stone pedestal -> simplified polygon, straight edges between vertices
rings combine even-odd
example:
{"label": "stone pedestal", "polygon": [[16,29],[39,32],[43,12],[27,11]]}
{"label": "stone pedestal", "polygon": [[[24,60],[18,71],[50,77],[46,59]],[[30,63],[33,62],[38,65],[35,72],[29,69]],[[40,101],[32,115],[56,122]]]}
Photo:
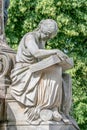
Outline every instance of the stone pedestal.
{"label": "stone pedestal", "polygon": [[16,101],[12,99],[6,99],[6,103],[7,115],[7,122],[6,120],[5,124],[0,125],[0,130],[79,130],[76,128],[75,127],[71,121],[69,124],[65,124],[65,123],[61,121],[62,122],[52,122],[54,121],[43,122],[39,125],[30,125],[26,122],[26,118],[24,114],[24,108],[26,107],[20,104]]}
{"label": "stone pedestal", "polygon": [[0,125],[0,130],[77,130],[72,124],[66,125],[62,123],[58,124],[54,123],[49,123],[47,124],[41,124],[36,126],[32,125],[25,125],[21,124],[19,125],[15,124],[17,125],[12,124],[8,125],[10,124],[4,124]]}
{"label": "stone pedestal", "polygon": [[[2,52],[0,54],[0,66],[1,64],[0,69],[1,74],[0,77],[1,75],[0,82],[0,91],[2,95],[1,94],[0,109],[0,130],[79,130],[79,129],[75,122],[73,121],[75,120],[69,120],[71,121],[67,124],[66,124],[62,121],[60,122],[58,122],[54,121],[56,122],[51,121],[47,122],[41,122],[41,124],[39,125],[34,125],[36,124],[30,125],[29,124],[26,120],[26,116],[24,115],[25,107],[25,106],[19,103],[11,97],[10,86],[10,75],[12,68],[15,63],[15,52],[12,52],[12,50],[8,50],[8,49],[1,48]],[[5,96],[4,97],[4,98],[1,97]]]}
{"label": "stone pedestal", "polygon": [[0,130],[7,130],[7,124],[5,123],[0,123]]}
{"label": "stone pedestal", "polygon": [[71,125],[67,125],[59,124],[61,125],[55,124],[49,124],[47,125],[43,125],[33,126],[29,125],[31,126],[27,125],[15,125],[17,126],[11,125],[12,126],[8,125],[6,130],[77,130]]}

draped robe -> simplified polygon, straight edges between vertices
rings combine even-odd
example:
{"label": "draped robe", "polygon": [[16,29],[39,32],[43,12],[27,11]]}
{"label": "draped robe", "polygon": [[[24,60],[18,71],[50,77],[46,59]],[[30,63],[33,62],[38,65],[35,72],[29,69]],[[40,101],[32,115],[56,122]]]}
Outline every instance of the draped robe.
{"label": "draped robe", "polygon": [[62,101],[62,67],[57,64],[55,64],[49,67],[44,69],[41,71],[33,72],[33,74],[30,70],[30,67],[31,65],[39,62],[37,58],[34,57],[26,46],[25,43],[25,36],[24,36],[21,41],[19,46],[16,58],[16,63],[14,69],[12,70],[11,77],[12,80],[11,91],[12,96],[18,101],[23,104],[27,107],[28,107],[32,114],[33,120],[34,118],[34,112],[36,108],[45,109],[50,109],[50,110],[56,107],[59,111],[60,110]]}

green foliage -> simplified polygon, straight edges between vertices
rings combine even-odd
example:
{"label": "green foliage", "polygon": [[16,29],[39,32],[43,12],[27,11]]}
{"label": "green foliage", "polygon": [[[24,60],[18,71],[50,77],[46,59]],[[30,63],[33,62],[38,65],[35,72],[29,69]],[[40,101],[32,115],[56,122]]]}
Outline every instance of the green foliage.
{"label": "green foliage", "polygon": [[6,32],[8,44],[12,45],[10,46],[17,49],[17,45],[18,45],[21,38],[24,34],[36,28],[41,19],[51,18],[57,21],[59,29],[58,36],[53,39],[48,41],[48,43],[46,46],[47,49],[54,48],[59,48],[70,56],[74,57],[75,64],[74,68],[69,72],[72,74],[73,84],[73,90],[74,106],[73,104],[74,111],[74,115],[77,120],[81,130],[87,130],[87,123],[86,125],[87,119],[87,87],[86,89],[87,83],[86,79],[87,77],[87,50],[87,1],[85,0],[49,0],[51,1],[45,0],[9,0],[11,1],[9,11],[9,16],[8,23],[6,28]]}
{"label": "green foliage", "polygon": [[[86,130],[87,126],[87,122],[86,124],[87,120],[87,87],[86,89],[87,85],[87,79],[86,81],[87,75],[87,66],[86,68],[87,64],[87,60],[86,63],[81,60],[78,60],[76,58],[76,61],[74,69],[71,70],[72,77],[73,81],[73,106],[74,110],[73,112],[75,113],[73,113],[75,117],[78,122],[79,126],[80,126],[81,130]],[[81,59],[81,57],[79,58]]]}

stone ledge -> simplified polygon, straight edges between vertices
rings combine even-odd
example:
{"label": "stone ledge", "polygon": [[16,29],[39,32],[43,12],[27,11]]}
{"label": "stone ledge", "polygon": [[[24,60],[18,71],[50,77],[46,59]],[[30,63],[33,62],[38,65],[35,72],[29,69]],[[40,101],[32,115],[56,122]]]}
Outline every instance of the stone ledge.
{"label": "stone ledge", "polygon": [[6,127],[6,124],[4,128],[4,126],[0,126],[0,130],[77,130],[73,125],[69,124],[70,125],[58,124],[51,124],[45,125],[47,124],[36,125],[38,126],[30,125],[8,125],[8,123]]}
{"label": "stone ledge", "polygon": [[0,121],[0,130],[6,130],[7,124],[5,123],[1,123]]}
{"label": "stone ledge", "polygon": [[[24,112],[25,106],[21,104],[14,100],[7,100],[6,105],[7,103],[7,122],[8,120],[7,126],[9,130],[40,130],[38,129],[43,130],[53,130],[51,129],[55,130],[59,129],[57,130],[79,130],[78,126],[76,126],[76,122],[75,124],[74,120],[71,119],[69,124],[65,124],[63,121],[59,122],[52,122],[54,121],[50,122],[52,121],[48,122],[42,122],[40,125],[36,126],[33,124],[33,126],[28,124],[28,122],[26,120],[26,115],[25,117]],[[73,127],[75,126],[78,128]],[[15,128],[17,129],[14,129]]]}

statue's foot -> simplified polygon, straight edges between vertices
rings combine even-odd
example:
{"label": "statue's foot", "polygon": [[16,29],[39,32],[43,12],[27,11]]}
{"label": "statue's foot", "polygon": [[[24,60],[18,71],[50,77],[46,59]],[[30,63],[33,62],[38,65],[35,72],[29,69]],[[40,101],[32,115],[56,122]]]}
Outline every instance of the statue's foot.
{"label": "statue's foot", "polygon": [[53,111],[53,120],[57,121],[61,121],[62,119],[61,113],[60,115],[58,111]]}
{"label": "statue's foot", "polygon": [[29,124],[34,125],[39,125],[40,124],[42,120],[40,119],[38,119],[33,121]]}
{"label": "statue's foot", "polygon": [[53,117],[52,115],[52,111],[48,109],[43,109],[40,113],[40,118],[43,119],[41,120],[46,122],[47,121],[51,121]]}
{"label": "statue's foot", "polygon": [[36,107],[35,112],[34,110],[34,115],[35,115],[34,119],[38,119],[40,116],[40,110],[41,112],[40,108]]}
{"label": "statue's foot", "polygon": [[62,115],[63,119],[62,119],[65,124],[69,124],[70,122],[70,121],[67,117],[67,115],[66,117],[63,113]]}
{"label": "statue's foot", "polygon": [[61,121],[63,117],[62,116],[58,111],[58,108],[56,107],[54,108],[53,109],[53,120],[56,121]]}
{"label": "statue's foot", "polygon": [[69,124],[70,123],[69,119],[64,118],[63,121],[65,124]]}

